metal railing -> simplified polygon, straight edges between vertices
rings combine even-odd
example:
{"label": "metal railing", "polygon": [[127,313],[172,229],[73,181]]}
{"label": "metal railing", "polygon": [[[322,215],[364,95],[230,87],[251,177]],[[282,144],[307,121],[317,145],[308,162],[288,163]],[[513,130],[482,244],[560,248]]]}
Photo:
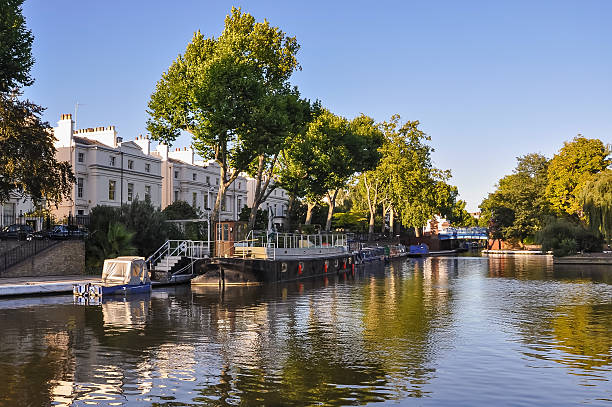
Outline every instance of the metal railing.
{"label": "metal railing", "polygon": [[283,249],[306,248],[322,248],[347,246],[347,235],[335,233],[325,234],[315,234],[309,235],[285,233],[270,233],[254,231],[250,231],[246,239],[242,241],[236,242],[235,246],[260,247],[269,247],[273,244],[274,248]]}
{"label": "metal railing", "polygon": [[166,266],[168,266],[170,262],[170,257],[186,257],[192,259],[199,259],[204,257],[210,255],[210,243],[206,241],[178,240],[168,240],[152,255],[146,259],[146,263],[149,270],[154,269],[158,262],[164,259],[166,260]]}
{"label": "metal railing", "polygon": [[1,254],[0,255],[0,275],[9,268],[43,251],[52,246],[57,245],[61,241],[53,240],[31,240],[33,241],[28,241],[21,245],[11,249]]}

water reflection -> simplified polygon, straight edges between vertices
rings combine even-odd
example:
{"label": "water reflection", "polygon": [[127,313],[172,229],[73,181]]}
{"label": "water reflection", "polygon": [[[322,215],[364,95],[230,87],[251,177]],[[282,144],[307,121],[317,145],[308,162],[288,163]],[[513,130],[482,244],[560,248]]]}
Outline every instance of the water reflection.
{"label": "water reflection", "polygon": [[[524,392],[537,393],[542,403],[553,404],[558,399],[580,401],[612,399],[610,391],[612,342],[612,290],[606,270],[559,268],[544,258],[461,258],[397,261],[384,268],[357,269],[352,275],[263,287],[178,287],[142,296],[103,302],[96,306],[77,306],[70,297],[0,301],[0,406],[42,405],[293,405],[342,405],[419,398],[418,404],[454,404],[460,395],[471,394],[470,405],[492,405],[506,397],[520,399]],[[512,374],[517,387],[505,396],[491,390],[507,383],[500,372]],[[546,392],[562,382],[565,393]],[[547,368],[546,380],[541,379],[541,368]],[[576,384],[567,377],[580,377]]]}

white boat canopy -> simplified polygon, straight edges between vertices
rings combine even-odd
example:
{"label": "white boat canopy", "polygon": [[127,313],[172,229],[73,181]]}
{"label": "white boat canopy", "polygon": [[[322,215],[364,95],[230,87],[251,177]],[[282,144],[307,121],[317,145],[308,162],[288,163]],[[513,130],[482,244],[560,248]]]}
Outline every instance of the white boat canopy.
{"label": "white boat canopy", "polygon": [[146,267],[144,257],[127,256],[104,260],[104,263],[102,275],[102,280],[103,284],[108,285],[139,284],[145,284],[151,281]]}

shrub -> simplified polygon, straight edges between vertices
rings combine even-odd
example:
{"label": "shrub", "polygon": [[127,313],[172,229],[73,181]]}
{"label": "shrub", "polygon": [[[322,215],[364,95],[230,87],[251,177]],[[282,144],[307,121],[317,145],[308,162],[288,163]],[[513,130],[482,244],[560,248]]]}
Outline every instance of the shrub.
{"label": "shrub", "polygon": [[566,256],[575,254],[579,251],[591,252],[596,251],[600,251],[603,243],[601,235],[588,229],[581,223],[563,218],[556,218],[549,222],[536,236],[538,243],[542,244],[542,251],[546,252],[552,250],[554,256]]}

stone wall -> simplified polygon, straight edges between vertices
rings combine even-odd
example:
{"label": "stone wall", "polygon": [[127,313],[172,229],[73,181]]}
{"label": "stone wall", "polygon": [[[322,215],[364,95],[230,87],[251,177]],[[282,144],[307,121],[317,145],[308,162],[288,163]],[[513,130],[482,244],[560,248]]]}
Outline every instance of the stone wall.
{"label": "stone wall", "polygon": [[32,257],[17,264],[2,273],[1,277],[18,277],[41,276],[66,275],[76,275],[84,273],[85,265],[85,245],[83,240],[69,240],[63,241],[45,250]]}

